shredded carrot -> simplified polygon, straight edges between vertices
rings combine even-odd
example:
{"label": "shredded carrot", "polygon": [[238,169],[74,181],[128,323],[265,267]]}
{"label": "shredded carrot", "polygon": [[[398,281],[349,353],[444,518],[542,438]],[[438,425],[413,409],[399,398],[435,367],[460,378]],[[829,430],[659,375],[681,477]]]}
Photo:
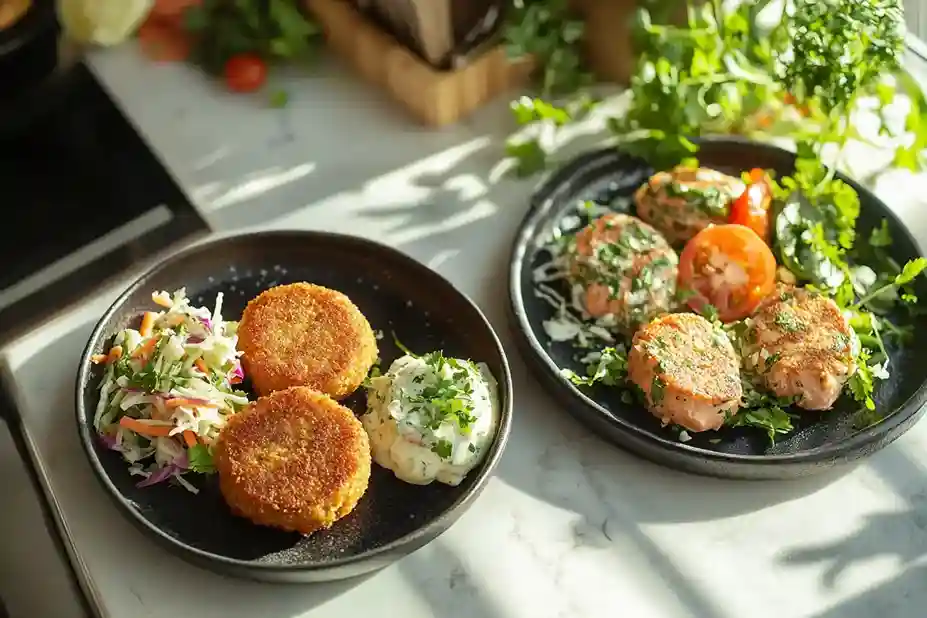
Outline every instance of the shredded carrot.
{"label": "shredded carrot", "polygon": [[171,301],[163,296],[156,293],[152,293],[152,301],[156,304],[163,307],[167,308],[171,308]]}
{"label": "shredded carrot", "polygon": [[208,375],[209,371],[205,363],[201,358],[197,358],[194,364],[198,370]]}
{"label": "shredded carrot", "polygon": [[129,417],[122,417],[119,424],[123,427],[131,430],[138,434],[153,437],[168,437],[173,427],[166,425],[154,425],[145,423]]}
{"label": "shredded carrot", "polygon": [[95,364],[106,363],[110,363],[118,359],[122,356],[123,350],[121,346],[116,345],[112,347],[108,354],[95,354],[91,356],[91,362]]}
{"label": "shredded carrot", "polygon": [[154,349],[159,339],[151,338],[141,345],[136,348],[132,355],[134,359],[135,358],[147,358],[151,353]]}
{"label": "shredded carrot", "polygon": [[183,437],[184,441],[188,447],[192,448],[192,447],[196,446],[197,442],[196,436],[194,432],[190,430],[183,430]]}
{"label": "shredded carrot", "polygon": [[784,103],[790,105],[795,103],[796,102],[796,98],[790,93],[786,93],[783,98]]}
{"label": "shredded carrot", "polygon": [[141,324],[139,329],[139,333],[144,337],[150,336],[153,328],[155,318],[157,314],[150,312],[145,312],[142,318]]}
{"label": "shredded carrot", "polygon": [[771,115],[767,113],[762,113],[757,116],[757,124],[762,128],[767,128],[771,126],[773,122],[773,119]]}
{"label": "shredded carrot", "polygon": [[180,398],[179,397],[166,400],[165,405],[166,408],[171,409],[183,406],[192,406],[208,408],[215,408],[215,404],[208,403],[201,400],[194,399]]}
{"label": "shredded carrot", "polygon": [[230,384],[234,385],[242,382],[242,379],[236,375],[230,378]]}

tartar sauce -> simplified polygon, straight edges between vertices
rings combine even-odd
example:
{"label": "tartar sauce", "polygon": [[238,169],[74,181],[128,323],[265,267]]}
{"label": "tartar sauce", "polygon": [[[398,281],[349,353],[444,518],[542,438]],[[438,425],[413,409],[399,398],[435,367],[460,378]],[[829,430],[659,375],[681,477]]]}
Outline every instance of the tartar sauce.
{"label": "tartar sauce", "polygon": [[420,356],[406,355],[394,361],[385,374],[370,379],[368,389],[368,411],[361,419],[369,436],[374,462],[392,471],[398,479],[413,484],[428,484],[435,480],[450,485],[458,485],[470,471],[482,462],[494,438],[499,418],[499,406],[496,381],[485,364],[445,356],[439,351]]}

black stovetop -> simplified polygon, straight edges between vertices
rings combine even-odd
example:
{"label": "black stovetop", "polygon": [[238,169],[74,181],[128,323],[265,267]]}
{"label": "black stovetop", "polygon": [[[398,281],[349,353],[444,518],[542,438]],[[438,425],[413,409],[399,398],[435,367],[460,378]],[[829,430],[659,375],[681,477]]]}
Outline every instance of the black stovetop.
{"label": "black stovetop", "polygon": [[0,201],[5,218],[0,256],[0,342],[91,292],[107,280],[179,240],[209,229],[182,191],[86,66],[80,63],[71,67],[54,94],[58,100],[23,132],[0,138]]}

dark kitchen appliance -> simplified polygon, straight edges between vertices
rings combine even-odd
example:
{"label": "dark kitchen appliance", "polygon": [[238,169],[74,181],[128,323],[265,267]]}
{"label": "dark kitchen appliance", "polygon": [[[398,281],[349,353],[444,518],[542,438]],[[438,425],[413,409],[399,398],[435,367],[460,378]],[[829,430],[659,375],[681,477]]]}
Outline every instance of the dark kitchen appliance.
{"label": "dark kitchen appliance", "polygon": [[[59,30],[56,17],[54,0],[31,0],[25,12],[21,15],[15,10],[9,10],[20,3],[14,1],[7,7],[6,20],[0,17],[0,95],[6,99],[44,81],[53,71],[57,63],[57,51]],[[0,7],[0,16],[4,8]]]}
{"label": "dark kitchen appliance", "polygon": [[[208,231],[208,227],[171,176],[93,74],[75,55],[61,51],[51,1],[36,0],[33,11],[18,24],[27,29],[0,33],[0,203],[5,213],[0,253],[0,345],[90,295],[106,281],[181,242]],[[58,539],[53,522],[55,512],[42,491],[22,420],[11,398],[0,396],[0,420],[7,422],[18,452],[29,470],[52,536]],[[93,615],[87,598],[80,598],[88,615]],[[67,553],[59,546],[63,561],[69,563]]]}
{"label": "dark kitchen appliance", "polygon": [[52,308],[59,309],[81,298],[104,281],[174,243],[207,228],[205,222],[84,63],[79,62],[56,75],[55,100],[27,129],[0,136],[0,199],[5,211],[4,240],[0,247],[0,344],[15,332],[48,316]]}

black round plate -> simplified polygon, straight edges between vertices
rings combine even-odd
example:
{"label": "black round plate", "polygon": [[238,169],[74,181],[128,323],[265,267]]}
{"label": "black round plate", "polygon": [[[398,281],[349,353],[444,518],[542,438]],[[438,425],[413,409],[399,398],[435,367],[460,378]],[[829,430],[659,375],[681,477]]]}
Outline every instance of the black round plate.
{"label": "black round plate", "polygon": [[[510,269],[510,313],[516,338],[532,368],[562,405],[601,437],[660,464],[696,473],[731,478],[774,479],[807,475],[866,456],[895,440],[920,418],[927,395],[927,366],[918,356],[927,344],[927,330],[920,321],[912,343],[892,355],[890,379],[879,383],[874,397],[883,421],[862,430],[856,430],[858,405],[845,395],[831,411],[824,413],[804,412],[794,432],[778,439],[772,448],[765,433],[744,427],[692,435],[692,440],[682,443],[671,429],[661,427],[659,421],[638,405],[623,403],[618,393],[603,386],[578,388],[559,375],[562,367],[584,375],[586,369],[575,360],[575,351],[569,343],[551,342],[541,324],[555,315],[553,308],[536,296],[533,270],[546,260],[543,239],[555,228],[571,233],[581,224],[574,207],[584,199],[606,204],[629,204],[634,191],[655,171],[643,161],[611,148],[581,156],[551,177],[535,195],[515,240]],[[700,139],[699,163],[739,176],[741,170],[757,167],[775,170],[780,176],[793,172],[794,154],[776,147],[728,137]],[[920,255],[915,240],[898,218],[873,194],[840,174],[859,194],[862,209],[857,225],[858,243],[865,243],[871,229],[887,219],[894,241],[890,249],[892,257],[901,264]]]}
{"label": "black round plate", "polygon": [[[376,570],[428,543],[452,525],[484,488],[503,452],[511,427],[512,389],[510,372],[502,346],[480,310],[444,278],[402,253],[361,238],[307,231],[253,233],[222,238],[188,248],[147,272],[116,300],[96,326],[82,356],[76,384],[78,431],[94,472],[121,511],[146,534],[186,560],[223,573],[260,580],[298,583],[346,578]],[[186,476],[201,492],[195,495],[180,487],[165,484],[139,489],[120,455],[101,446],[92,425],[102,371],[90,363],[90,356],[104,350],[118,331],[139,320],[142,311],[152,308],[150,297],[153,290],[173,290],[185,286],[192,303],[212,307],[217,292],[224,292],[224,317],[239,316],[250,299],[273,285],[300,281],[315,283],[345,292],[367,317],[374,329],[385,334],[378,343],[384,368],[403,353],[393,343],[392,331],[412,351],[444,350],[446,354],[486,362],[499,383],[501,418],[495,443],[483,463],[455,488],[436,483],[426,486],[408,485],[374,463],[368,490],[353,512],[330,528],[307,537],[258,526],[232,515],[221,497],[215,477]],[[359,392],[345,403],[359,414],[364,410],[365,397]]]}

